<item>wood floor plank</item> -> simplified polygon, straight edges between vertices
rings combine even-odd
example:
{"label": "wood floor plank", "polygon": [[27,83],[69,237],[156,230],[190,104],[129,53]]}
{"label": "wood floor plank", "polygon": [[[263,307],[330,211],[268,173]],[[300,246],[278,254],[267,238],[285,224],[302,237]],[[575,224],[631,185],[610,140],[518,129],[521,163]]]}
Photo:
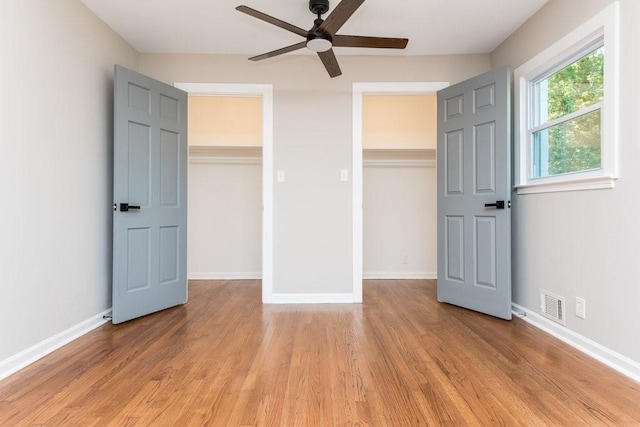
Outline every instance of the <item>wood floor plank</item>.
{"label": "wood floor plank", "polygon": [[190,303],[120,325],[105,325],[62,348],[0,383],[0,426],[46,425],[117,426],[177,425],[186,426],[274,426],[521,425],[525,426],[640,425],[640,385],[517,318],[508,322],[435,301],[435,281],[423,280],[364,281],[364,304],[284,305],[262,305],[260,281],[201,281],[189,283]]}

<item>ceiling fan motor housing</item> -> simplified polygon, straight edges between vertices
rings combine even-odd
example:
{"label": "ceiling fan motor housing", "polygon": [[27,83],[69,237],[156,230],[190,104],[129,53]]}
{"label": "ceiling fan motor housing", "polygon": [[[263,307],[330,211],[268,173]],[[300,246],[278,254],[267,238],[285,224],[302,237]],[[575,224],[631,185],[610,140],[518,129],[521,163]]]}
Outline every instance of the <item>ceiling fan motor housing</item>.
{"label": "ceiling fan motor housing", "polygon": [[320,15],[324,14],[325,13],[329,10],[329,0],[310,0],[309,3],[309,10],[315,14]]}

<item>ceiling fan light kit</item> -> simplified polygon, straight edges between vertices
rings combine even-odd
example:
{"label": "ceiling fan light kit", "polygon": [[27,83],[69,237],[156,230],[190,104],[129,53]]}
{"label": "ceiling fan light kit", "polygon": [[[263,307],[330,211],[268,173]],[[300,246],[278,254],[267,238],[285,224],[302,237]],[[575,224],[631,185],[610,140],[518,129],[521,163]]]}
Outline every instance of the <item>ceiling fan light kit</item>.
{"label": "ceiling fan light kit", "polygon": [[332,42],[328,39],[321,37],[313,38],[307,40],[306,47],[315,52],[325,52],[332,48]]}
{"label": "ceiling fan light kit", "polygon": [[316,15],[313,27],[308,31],[243,5],[236,7],[236,10],[306,38],[305,41],[250,58],[250,60],[255,61],[266,59],[304,48],[305,47],[317,53],[327,71],[332,78],[342,74],[332,47],[377,48],[398,49],[405,49],[409,39],[403,38],[371,37],[346,35],[337,35],[336,33],[361,5],[366,0],[342,0],[328,16],[324,21],[321,16],[329,10],[329,0],[309,0],[309,10]]}

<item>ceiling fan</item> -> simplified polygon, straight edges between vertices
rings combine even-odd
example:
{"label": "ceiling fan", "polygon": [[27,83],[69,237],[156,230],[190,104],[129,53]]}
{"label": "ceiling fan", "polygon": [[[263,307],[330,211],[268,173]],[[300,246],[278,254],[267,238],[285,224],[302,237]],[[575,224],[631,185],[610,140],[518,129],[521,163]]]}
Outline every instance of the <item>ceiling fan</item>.
{"label": "ceiling fan", "polygon": [[327,71],[332,78],[342,74],[332,47],[349,47],[372,48],[405,49],[409,39],[403,38],[369,37],[364,36],[342,35],[335,34],[360,6],[366,0],[342,0],[328,16],[324,21],[321,16],[329,10],[329,0],[309,0],[309,10],[317,15],[312,28],[308,31],[243,5],[235,8],[239,11],[286,30],[304,37],[305,41],[260,55],[248,59],[257,61],[273,57],[307,47],[318,54]]}

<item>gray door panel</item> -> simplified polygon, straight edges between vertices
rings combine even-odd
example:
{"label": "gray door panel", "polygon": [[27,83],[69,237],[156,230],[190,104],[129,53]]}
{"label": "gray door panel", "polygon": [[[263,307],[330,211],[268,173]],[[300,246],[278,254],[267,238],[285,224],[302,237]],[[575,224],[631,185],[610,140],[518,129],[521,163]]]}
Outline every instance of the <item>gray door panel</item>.
{"label": "gray door panel", "polygon": [[[184,303],[187,299],[186,258],[187,184],[187,94],[180,90],[120,66],[115,66],[114,132],[113,294],[113,323],[118,323]],[[131,208],[123,210],[120,203],[127,203]]]}
{"label": "gray door panel", "polygon": [[[438,92],[438,287],[438,300],[506,319],[511,319],[511,239],[510,196],[511,192],[510,149],[510,70],[505,67],[452,86]],[[504,209],[484,205],[504,201]]]}

